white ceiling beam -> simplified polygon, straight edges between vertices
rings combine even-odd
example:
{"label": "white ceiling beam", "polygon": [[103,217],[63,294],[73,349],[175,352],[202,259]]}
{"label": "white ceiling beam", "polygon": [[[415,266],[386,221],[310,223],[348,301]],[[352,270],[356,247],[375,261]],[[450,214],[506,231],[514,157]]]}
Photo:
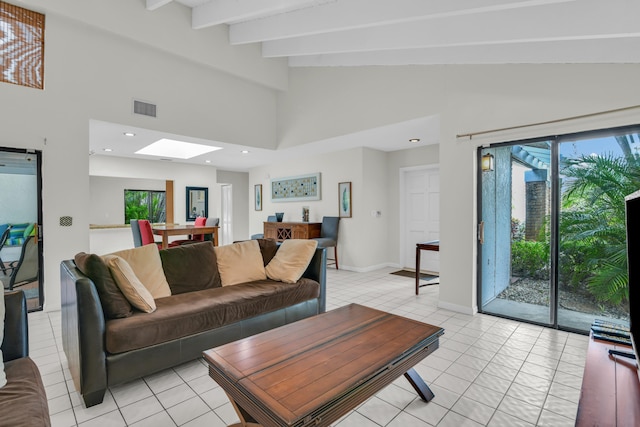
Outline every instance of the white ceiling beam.
{"label": "white ceiling beam", "polygon": [[153,11],[173,1],[171,0],[146,0],[146,9],[150,11]]}
{"label": "white ceiling beam", "polygon": [[192,29],[199,29],[225,23],[230,23],[288,11],[320,4],[335,0],[282,0],[278,1],[264,0],[212,0],[192,9]]}
{"label": "white ceiling beam", "polygon": [[[263,57],[274,57],[401,49],[411,49],[452,46],[515,43],[558,40],[638,37],[640,33],[635,24],[640,13],[640,2],[636,0],[613,0],[606,2],[600,2],[596,0],[585,0],[584,2],[561,4],[524,10],[506,10],[497,13],[449,17],[425,22],[411,22],[398,25],[391,25],[273,41],[263,42]],[[567,16],[581,16],[569,25],[565,22]],[[589,2],[589,8],[581,7]],[[625,7],[615,7],[624,3]],[[637,32],[624,32],[631,30]]]}
{"label": "white ceiling beam", "polygon": [[354,29],[358,29],[381,25],[402,23],[423,20],[512,9],[528,8],[548,4],[572,2],[577,0],[459,0],[453,1],[431,0],[341,0],[337,2],[328,3],[318,7],[301,9],[284,14],[280,14],[235,24],[230,27],[230,44],[239,44],[273,40]]}
{"label": "white ceiling beam", "polygon": [[517,43],[506,45],[469,46],[362,52],[343,54],[315,55],[291,57],[288,62],[291,67],[372,66],[432,65],[455,64],[465,65],[476,64],[596,64],[631,63],[640,64],[640,38],[623,39],[576,40],[557,42]]}

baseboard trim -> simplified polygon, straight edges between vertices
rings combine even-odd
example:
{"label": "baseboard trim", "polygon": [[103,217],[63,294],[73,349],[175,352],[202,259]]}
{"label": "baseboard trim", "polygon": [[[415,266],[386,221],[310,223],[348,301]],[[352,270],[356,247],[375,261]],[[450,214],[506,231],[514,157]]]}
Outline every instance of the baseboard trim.
{"label": "baseboard trim", "polygon": [[473,315],[477,314],[477,306],[469,307],[451,303],[443,301],[438,301],[438,307],[444,309],[464,314],[469,315]]}
{"label": "baseboard trim", "polygon": [[364,273],[373,271],[389,267],[397,268],[401,268],[400,264],[392,263],[383,263],[385,264],[372,265],[374,266],[361,267],[345,266],[340,263],[340,270],[354,271],[355,272]]}

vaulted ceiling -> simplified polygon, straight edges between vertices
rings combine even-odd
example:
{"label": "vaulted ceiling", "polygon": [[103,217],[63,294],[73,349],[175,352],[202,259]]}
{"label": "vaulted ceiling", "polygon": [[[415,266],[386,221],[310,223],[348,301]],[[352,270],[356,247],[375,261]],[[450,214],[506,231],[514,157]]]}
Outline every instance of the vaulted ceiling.
{"label": "vaulted ceiling", "polygon": [[637,21],[640,14],[640,1],[636,0],[146,0],[146,9],[153,11],[173,1],[180,3],[192,11],[192,27],[195,31],[209,26],[228,25],[230,45],[261,43],[263,57],[287,57],[290,66],[348,66],[371,65],[551,63],[640,63],[640,32]]}
{"label": "vaulted ceiling", "polygon": [[[228,31],[229,45],[260,44],[264,58],[287,58],[290,67],[334,66],[466,64],[640,63],[640,31],[638,25],[640,0],[145,0],[151,19],[162,12],[179,14],[178,19],[183,20],[190,10],[193,32],[212,26],[224,26]],[[387,151],[411,148],[410,138],[421,138],[421,144],[437,144],[439,135],[437,119],[425,117],[284,150],[266,150],[237,146],[218,141],[202,141],[114,124],[93,121],[91,125],[91,150],[94,154],[136,157],[135,149],[164,137],[224,147],[213,156],[204,155],[191,159],[174,161],[201,164],[210,158],[211,164],[229,169],[245,170],[271,161],[273,157],[294,156],[304,149],[307,154],[361,146]],[[136,133],[136,144],[122,134],[130,131]],[[250,155],[242,155],[240,150],[251,150]]]}

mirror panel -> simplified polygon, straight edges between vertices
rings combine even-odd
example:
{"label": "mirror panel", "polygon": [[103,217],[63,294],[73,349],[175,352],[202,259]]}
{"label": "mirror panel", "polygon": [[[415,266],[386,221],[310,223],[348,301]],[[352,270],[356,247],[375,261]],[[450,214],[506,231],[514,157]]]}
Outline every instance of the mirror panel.
{"label": "mirror panel", "polygon": [[208,217],[208,187],[186,187],[186,211],[185,215],[187,221],[195,221],[196,217],[200,216],[204,217]]}

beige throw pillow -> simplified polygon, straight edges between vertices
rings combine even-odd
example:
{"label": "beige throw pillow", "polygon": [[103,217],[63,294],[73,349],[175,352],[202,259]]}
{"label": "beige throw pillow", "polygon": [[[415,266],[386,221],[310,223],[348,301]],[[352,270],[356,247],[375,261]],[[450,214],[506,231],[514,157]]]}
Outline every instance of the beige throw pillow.
{"label": "beige throw pillow", "polygon": [[291,239],[283,241],[275,255],[265,269],[268,278],[287,283],[296,283],[304,273],[309,265],[317,247],[318,242],[314,240]]}
{"label": "beige throw pillow", "polygon": [[153,244],[147,245],[126,250],[118,251],[111,254],[118,256],[126,260],[137,277],[155,299],[166,297],[171,295],[171,290],[163,270],[161,259],[157,245]]}
{"label": "beige throw pillow", "polygon": [[221,278],[222,286],[229,286],[237,284],[259,280],[266,280],[266,276],[262,256],[258,242],[255,240],[251,240],[223,246],[219,246],[214,248],[217,260],[218,268]]}
{"label": "beige throw pillow", "polygon": [[149,313],[155,311],[156,305],[153,297],[136,275],[131,267],[126,260],[116,255],[106,255],[104,258],[115,281],[121,291],[129,302],[135,307],[144,312]]}

